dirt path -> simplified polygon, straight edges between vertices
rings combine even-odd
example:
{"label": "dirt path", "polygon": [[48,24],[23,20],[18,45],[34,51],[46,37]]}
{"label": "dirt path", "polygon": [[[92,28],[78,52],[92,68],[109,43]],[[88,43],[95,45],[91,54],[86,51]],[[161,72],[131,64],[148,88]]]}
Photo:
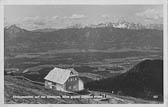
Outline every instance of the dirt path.
{"label": "dirt path", "polygon": [[106,93],[106,98],[98,99],[93,99],[99,102],[97,103],[104,103],[117,104],[121,103],[122,104],[157,104],[162,102],[152,101],[145,100],[138,98],[130,97],[126,96],[122,96],[114,94],[103,92],[94,91],[90,91],[90,93],[94,94],[95,96],[98,95],[105,95]]}

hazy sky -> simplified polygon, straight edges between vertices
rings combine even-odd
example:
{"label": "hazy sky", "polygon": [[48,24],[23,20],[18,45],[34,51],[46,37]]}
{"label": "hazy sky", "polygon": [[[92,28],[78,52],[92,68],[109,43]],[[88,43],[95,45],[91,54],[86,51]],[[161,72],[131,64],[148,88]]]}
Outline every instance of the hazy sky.
{"label": "hazy sky", "polygon": [[75,24],[80,24],[84,25],[97,24],[103,22],[113,22],[125,20],[126,21],[137,23],[148,24],[152,23],[153,24],[161,24],[163,20],[163,9],[162,5],[30,5],[24,5],[20,6],[18,5],[13,6],[7,5],[9,6],[5,6],[4,10],[5,22],[5,26],[8,26],[12,24],[15,24],[23,28],[31,30],[35,29],[46,28],[61,28],[74,25]]}

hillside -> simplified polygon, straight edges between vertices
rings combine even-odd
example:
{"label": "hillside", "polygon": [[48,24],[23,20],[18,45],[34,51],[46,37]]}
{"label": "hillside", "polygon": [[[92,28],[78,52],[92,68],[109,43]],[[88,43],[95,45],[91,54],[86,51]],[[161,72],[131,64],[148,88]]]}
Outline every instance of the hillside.
{"label": "hillside", "polygon": [[149,29],[141,29],[137,30],[133,29],[126,29],[122,28],[106,27],[94,28],[90,27],[80,28],[73,28],[61,29],[56,31],[48,32],[38,32],[28,31],[20,28],[14,25],[13,25],[8,28],[5,28],[4,34],[5,36],[5,51],[6,55],[10,54],[10,52],[41,52],[50,50],[63,49],[82,49],[86,50],[91,49],[104,50],[114,48],[118,49],[121,48],[144,48],[155,49],[157,48],[162,49],[163,37],[163,31],[159,30]]}
{"label": "hillside", "polygon": [[113,91],[118,94],[144,98],[145,99],[153,99],[151,98],[155,95],[157,95],[159,96],[159,100],[163,101],[163,60],[146,60],[141,62],[135,66],[127,72],[120,75],[114,78],[109,78],[98,81],[91,82],[86,85],[87,88],[94,90],[98,90],[110,92]]}
{"label": "hillside", "polygon": [[[40,85],[34,84],[25,80],[19,79],[9,76],[5,76],[5,88],[4,92],[5,104],[44,104],[125,104],[132,103],[132,104],[136,103],[143,104],[155,104],[160,103],[160,102],[145,100],[137,98],[121,96],[109,93],[100,92],[96,91],[89,91],[90,93],[95,95],[98,96],[105,94],[107,95],[106,98],[99,99],[95,99],[79,98],[75,99],[63,98],[64,99],[56,98],[12,98],[15,96],[30,96],[28,97],[35,96],[57,96],[68,95],[66,92],[66,94],[62,92],[54,90],[44,88],[44,86]],[[87,95],[80,95],[84,97],[90,96],[89,94]]]}
{"label": "hillside", "polygon": [[87,100],[83,99],[63,99],[45,98],[24,98],[26,99],[11,98],[14,96],[55,96],[66,95],[68,94],[58,91],[44,88],[44,86],[31,83],[27,81],[19,79],[13,78],[14,77],[5,76],[5,87],[4,93],[5,103],[9,104],[10,103],[15,104],[13,103],[20,104],[18,103],[35,104],[39,104],[37,103],[46,104],[50,104],[65,103],[72,104],[70,103],[76,104],[80,103],[80,104],[84,103],[87,104]]}

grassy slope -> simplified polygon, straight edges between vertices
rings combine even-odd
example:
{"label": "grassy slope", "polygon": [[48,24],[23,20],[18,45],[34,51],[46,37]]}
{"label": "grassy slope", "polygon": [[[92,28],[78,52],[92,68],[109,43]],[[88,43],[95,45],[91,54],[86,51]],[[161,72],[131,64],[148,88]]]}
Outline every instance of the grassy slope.
{"label": "grassy slope", "polygon": [[[36,84],[36,85],[23,80],[12,78],[14,77],[9,77],[5,76],[5,93],[4,91],[5,97],[5,103],[8,104],[12,103],[20,104],[18,103],[33,104],[39,104],[37,103],[44,104],[55,104],[59,103],[76,104],[94,104],[98,103],[100,104],[102,103],[105,104],[109,102],[105,101],[97,101],[90,99],[88,103],[88,99],[20,99],[12,98],[12,96],[37,96],[41,95],[45,96],[52,96],[65,95],[65,93],[54,90],[47,89],[42,86]],[[109,94],[112,98],[110,102],[111,103],[117,104],[119,103],[123,104],[128,103],[136,103],[140,104],[145,103],[157,103],[159,102],[148,101],[131,97],[127,97],[111,94],[106,93],[109,97]],[[96,95],[102,94],[105,92],[101,92],[91,91],[91,93],[93,93]],[[122,100],[117,100],[120,99]]]}
{"label": "grassy slope", "polygon": [[4,86],[5,90],[4,94],[5,96],[5,103],[26,103],[30,104],[31,103],[35,104],[40,103],[47,104],[47,103],[51,104],[62,103],[74,103],[72,104],[85,103],[86,105],[87,101],[88,100],[82,99],[52,99],[20,99],[12,98],[12,96],[36,96],[43,95],[52,96],[65,95],[65,93],[57,91],[44,88],[44,86],[36,85],[33,84],[23,80],[16,79],[11,77],[6,77],[5,75],[5,88]]}

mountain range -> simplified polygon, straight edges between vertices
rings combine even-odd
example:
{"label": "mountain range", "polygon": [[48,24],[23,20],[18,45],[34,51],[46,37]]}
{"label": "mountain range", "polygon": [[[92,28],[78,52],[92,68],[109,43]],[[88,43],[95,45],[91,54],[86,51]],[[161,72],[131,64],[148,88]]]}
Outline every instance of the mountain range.
{"label": "mountain range", "polygon": [[118,49],[121,48],[139,48],[137,47],[144,48],[158,48],[162,49],[163,47],[163,32],[162,30],[150,29],[135,29],[117,28],[109,26],[99,27],[93,27],[75,28],[71,28],[52,30],[46,29],[49,31],[29,31],[21,28],[15,25],[13,25],[7,28],[4,28],[5,46],[5,52],[34,52],[51,50],[56,49],[91,49],[104,50],[114,48]]}
{"label": "mountain range", "polygon": [[[31,31],[36,32],[51,32],[56,31],[60,29],[75,28],[82,28],[89,27],[93,28],[108,27],[120,28],[129,29],[138,29],[136,30],[145,29],[152,29],[163,30],[163,24],[144,24],[138,23],[128,22],[124,20],[121,20],[117,22],[103,22],[96,24],[85,25],[83,24],[78,23],[68,26],[64,28],[42,28],[38,29],[38,28]],[[6,26],[6,28],[10,27],[11,26]]]}
{"label": "mountain range", "polygon": [[[114,22],[116,23],[112,22],[100,23],[96,25],[89,25],[89,27],[97,28],[98,27],[111,27],[118,28],[133,29],[138,29],[136,30],[145,29],[152,29],[163,30],[163,24],[148,24],[144,25],[139,23],[135,23],[124,21],[120,21],[118,22]],[[78,26],[80,25],[76,26],[76,27],[80,27]]]}

